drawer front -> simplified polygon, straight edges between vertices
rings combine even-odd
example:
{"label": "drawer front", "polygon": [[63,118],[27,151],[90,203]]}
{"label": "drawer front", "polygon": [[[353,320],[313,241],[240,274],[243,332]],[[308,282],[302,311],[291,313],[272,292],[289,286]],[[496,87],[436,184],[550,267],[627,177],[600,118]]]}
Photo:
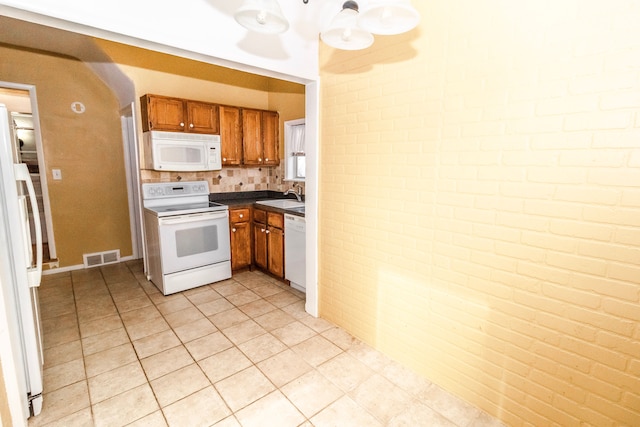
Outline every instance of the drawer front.
{"label": "drawer front", "polygon": [[249,208],[243,208],[239,209],[234,209],[229,211],[230,215],[230,219],[231,223],[244,222],[249,221],[251,217],[250,215],[251,213]]}
{"label": "drawer front", "polygon": [[268,225],[278,228],[283,229],[284,227],[284,215],[280,213],[269,212],[267,213],[268,221]]}
{"label": "drawer front", "polygon": [[253,212],[253,221],[261,223],[266,224],[266,211],[265,211],[258,209],[254,209]]}

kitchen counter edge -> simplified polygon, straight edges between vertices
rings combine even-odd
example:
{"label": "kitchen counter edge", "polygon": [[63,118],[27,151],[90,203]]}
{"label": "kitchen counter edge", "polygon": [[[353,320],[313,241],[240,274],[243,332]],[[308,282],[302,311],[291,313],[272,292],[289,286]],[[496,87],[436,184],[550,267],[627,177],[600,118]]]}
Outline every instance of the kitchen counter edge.
{"label": "kitchen counter edge", "polygon": [[292,209],[287,209],[257,204],[259,205],[254,206],[257,201],[283,199],[288,199],[297,200],[294,196],[289,197],[285,196],[280,192],[269,190],[265,190],[261,191],[238,192],[222,193],[210,193],[209,198],[210,201],[227,205],[231,209],[245,207],[258,207],[263,210],[293,215],[301,217],[305,217],[304,213],[298,212]]}

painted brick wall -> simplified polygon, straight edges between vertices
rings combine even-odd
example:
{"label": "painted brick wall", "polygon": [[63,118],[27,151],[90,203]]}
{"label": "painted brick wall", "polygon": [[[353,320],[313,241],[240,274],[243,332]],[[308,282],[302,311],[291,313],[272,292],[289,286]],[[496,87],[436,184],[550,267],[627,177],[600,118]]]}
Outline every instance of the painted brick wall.
{"label": "painted brick wall", "polygon": [[640,425],[640,24],[640,2],[634,1],[567,0],[530,2],[453,0],[449,1],[412,1],[423,17],[420,27],[407,35],[377,38],[373,47],[363,52],[342,52],[321,48],[320,247],[320,314],[475,405],[515,426]]}

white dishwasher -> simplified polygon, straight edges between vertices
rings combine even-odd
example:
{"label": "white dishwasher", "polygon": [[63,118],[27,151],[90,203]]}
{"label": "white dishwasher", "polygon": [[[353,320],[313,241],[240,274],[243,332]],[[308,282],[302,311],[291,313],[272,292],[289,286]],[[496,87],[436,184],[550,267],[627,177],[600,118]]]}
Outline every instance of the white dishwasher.
{"label": "white dishwasher", "polygon": [[306,223],[304,217],[287,214],[284,215],[285,238],[285,279],[289,280],[292,287],[302,292],[306,292],[306,246],[305,242],[306,238]]}

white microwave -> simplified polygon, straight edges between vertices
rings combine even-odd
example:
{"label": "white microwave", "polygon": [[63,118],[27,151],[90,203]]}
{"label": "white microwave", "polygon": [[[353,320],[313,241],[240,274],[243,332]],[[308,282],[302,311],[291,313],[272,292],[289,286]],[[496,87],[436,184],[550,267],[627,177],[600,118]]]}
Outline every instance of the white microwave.
{"label": "white microwave", "polygon": [[195,171],[210,171],[222,169],[221,158],[221,141],[219,135],[183,133],[179,132],[151,131],[144,133],[145,155],[145,168],[160,171],[178,171],[182,172]]}

